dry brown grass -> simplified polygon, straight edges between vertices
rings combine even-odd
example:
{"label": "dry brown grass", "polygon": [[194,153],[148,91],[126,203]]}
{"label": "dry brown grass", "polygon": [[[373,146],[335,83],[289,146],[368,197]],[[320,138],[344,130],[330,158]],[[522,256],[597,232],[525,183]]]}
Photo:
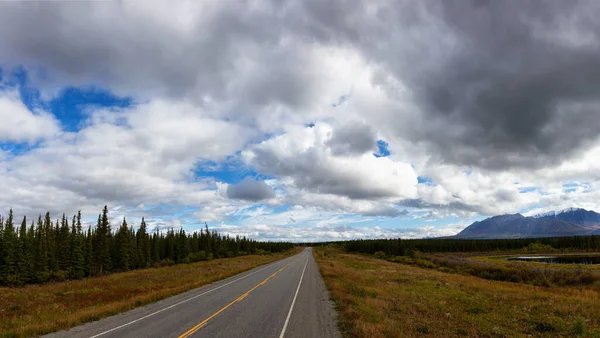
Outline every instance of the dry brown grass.
{"label": "dry brown grass", "polygon": [[17,288],[0,288],[0,336],[34,336],[65,329],[163,299],[234,275],[258,266],[272,262],[299,252],[301,247],[285,253],[261,256],[245,256],[149,269],[139,270],[76,281],[42,285],[33,285]]}
{"label": "dry brown grass", "polygon": [[352,337],[457,337],[461,336],[476,337],[600,337],[600,292],[597,287],[545,287],[488,280],[472,276],[446,273],[387,261],[356,254],[347,254],[332,248],[316,248],[314,254],[322,274],[340,313],[340,326],[345,335]]}

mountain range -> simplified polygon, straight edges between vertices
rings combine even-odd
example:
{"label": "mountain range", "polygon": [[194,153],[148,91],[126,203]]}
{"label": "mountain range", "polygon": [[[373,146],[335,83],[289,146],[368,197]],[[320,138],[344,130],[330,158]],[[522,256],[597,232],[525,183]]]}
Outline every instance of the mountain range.
{"label": "mountain range", "polygon": [[594,211],[577,208],[572,208],[555,212],[554,211],[529,217],[518,214],[494,216],[481,221],[474,222],[453,238],[472,239],[491,239],[514,238],[554,237],[565,236],[600,235],[600,214]]}

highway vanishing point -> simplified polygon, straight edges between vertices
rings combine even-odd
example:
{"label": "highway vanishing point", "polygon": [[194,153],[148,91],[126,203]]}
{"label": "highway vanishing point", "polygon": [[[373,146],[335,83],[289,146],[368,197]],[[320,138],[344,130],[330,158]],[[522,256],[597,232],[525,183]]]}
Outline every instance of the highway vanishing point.
{"label": "highway vanishing point", "polygon": [[262,337],[340,337],[336,321],[336,315],[328,293],[313,257],[311,248],[306,248],[299,254],[245,272],[206,286],[183,293],[143,307],[87,324],[51,334],[46,337],[87,337],[91,338],[128,337]]}

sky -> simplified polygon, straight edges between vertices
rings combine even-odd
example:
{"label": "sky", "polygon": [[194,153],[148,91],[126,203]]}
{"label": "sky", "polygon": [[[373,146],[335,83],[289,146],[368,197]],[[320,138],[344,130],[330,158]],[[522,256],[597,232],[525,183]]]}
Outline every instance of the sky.
{"label": "sky", "polygon": [[259,240],[326,241],[360,238],[417,238],[454,235],[474,221],[497,214],[520,213],[528,215],[573,207],[599,210],[600,188],[600,4],[596,1],[399,1],[395,0],[341,1],[302,0],[285,1],[7,1],[0,5],[0,214],[12,208],[17,217],[82,212],[86,222],[93,223],[104,204],[108,206],[114,228],[125,215],[136,226],[144,216],[151,228],[198,230],[205,223],[224,234],[248,236]]}

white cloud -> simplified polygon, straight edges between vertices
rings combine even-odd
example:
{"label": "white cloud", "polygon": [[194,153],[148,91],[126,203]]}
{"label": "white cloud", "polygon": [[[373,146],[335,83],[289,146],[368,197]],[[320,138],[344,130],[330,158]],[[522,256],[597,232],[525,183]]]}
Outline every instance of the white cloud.
{"label": "white cloud", "polygon": [[[43,97],[50,97],[66,86],[99,85],[116,94],[130,96],[139,102],[131,108],[92,110],[78,132],[63,132],[55,116],[41,109],[28,110],[14,91],[0,93],[0,142],[40,143],[39,147],[17,156],[4,149],[0,153],[0,210],[12,207],[21,212],[73,211],[79,208],[95,213],[102,204],[125,206],[114,213],[120,216],[130,207],[137,216],[150,206],[165,204],[192,206],[197,220],[219,222],[247,216],[250,231],[284,233],[276,227],[311,221],[323,231],[315,236],[308,227],[293,234],[315,238],[337,238],[394,234],[374,227],[337,229],[333,223],[400,216],[418,209],[429,219],[547,210],[573,206],[597,209],[600,198],[600,146],[597,129],[597,78],[588,75],[598,68],[595,17],[600,7],[591,3],[581,7],[569,7],[570,16],[561,16],[563,3],[553,3],[546,12],[522,3],[493,2],[476,9],[466,2],[460,4],[377,1],[344,3],[311,1],[277,2],[143,2],[126,0],[117,2],[33,3],[6,2],[0,4],[0,21],[11,29],[0,30],[0,67],[7,69],[20,64],[28,73],[28,85],[40,87]],[[235,194],[237,186],[196,176],[194,170],[199,163],[214,163],[217,168],[228,155],[270,179]],[[376,158],[371,153],[378,138],[388,142],[391,156]],[[439,230],[424,227],[413,236],[434,234]],[[293,205],[287,212],[273,213],[270,208]],[[417,176],[430,178],[433,184],[417,184]],[[261,200],[266,206],[254,209],[250,200]],[[499,21],[490,29],[486,14]],[[562,185],[574,182],[581,183],[570,191]]]}
{"label": "white cloud", "polygon": [[40,109],[37,109],[33,111],[29,110],[21,100],[17,92],[11,91],[0,92],[0,142],[21,142],[32,143],[39,140],[55,136],[60,130],[60,126],[54,115]]}
{"label": "white cloud", "polygon": [[36,213],[48,210],[55,212],[69,211],[84,206],[92,205],[96,208],[104,204],[117,205],[125,204],[131,206],[170,203],[184,205],[203,205],[221,199],[215,188],[201,181],[196,182],[192,171],[199,159],[219,160],[240,149],[252,137],[253,132],[236,124],[203,117],[202,111],[189,105],[156,101],[117,111],[99,111],[91,115],[87,126],[75,133],[63,133],[45,141],[41,146],[22,155],[6,159],[0,165],[4,172],[0,177],[5,193],[0,196],[0,208],[5,209],[13,207],[23,213],[33,208]]}
{"label": "white cloud", "polygon": [[328,144],[332,136],[332,128],[324,123],[319,123],[315,126],[289,129],[287,133],[261,143],[244,152],[243,155],[248,164],[263,172],[280,177],[288,177],[292,179],[294,186],[307,192],[336,195],[353,199],[389,199],[412,198],[416,197],[417,175],[410,165],[406,163],[396,162],[386,157],[378,158],[369,153],[356,155],[335,155]]}

